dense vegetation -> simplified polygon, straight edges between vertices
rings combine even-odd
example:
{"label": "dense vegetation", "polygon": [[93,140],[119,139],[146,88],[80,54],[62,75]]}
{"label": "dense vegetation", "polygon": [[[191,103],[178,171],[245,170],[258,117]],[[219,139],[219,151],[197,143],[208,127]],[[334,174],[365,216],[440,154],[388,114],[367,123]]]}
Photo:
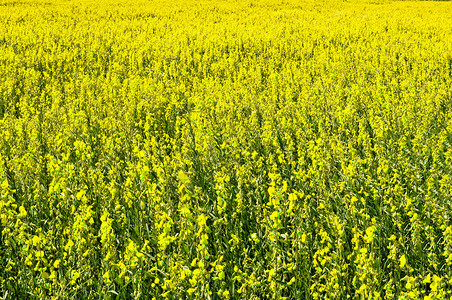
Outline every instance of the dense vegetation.
{"label": "dense vegetation", "polygon": [[452,292],[452,4],[444,2],[334,1],[206,1],[126,1],[0,0],[0,298],[87,298],[226,299],[445,299]]}

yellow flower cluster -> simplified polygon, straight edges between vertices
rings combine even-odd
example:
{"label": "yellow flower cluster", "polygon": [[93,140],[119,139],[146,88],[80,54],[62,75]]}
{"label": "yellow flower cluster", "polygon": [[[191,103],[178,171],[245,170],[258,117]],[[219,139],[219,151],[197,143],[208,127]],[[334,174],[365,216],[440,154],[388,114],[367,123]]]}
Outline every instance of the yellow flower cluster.
{"label": "yellow flower cluster", "polygon": [[178,0],[172,1],[0,0],[0,298],[25,299],[107,298],[130,299],[452,299],[452,3],[377,0],[325,1],[301,0]]}

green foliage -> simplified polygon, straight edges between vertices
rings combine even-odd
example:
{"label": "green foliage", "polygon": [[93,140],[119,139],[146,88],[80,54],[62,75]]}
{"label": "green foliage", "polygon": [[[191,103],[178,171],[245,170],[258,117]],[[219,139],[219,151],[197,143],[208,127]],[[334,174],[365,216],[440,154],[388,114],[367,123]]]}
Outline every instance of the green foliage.
{"label": "green foliage", "polygon": [[443,299],[451,297],[452,285],[452,121],[452,6],[446,3],[397,2],[239,1],[49,1],[0,2],[0,277],[0,297],[10,298],[229,299]]}

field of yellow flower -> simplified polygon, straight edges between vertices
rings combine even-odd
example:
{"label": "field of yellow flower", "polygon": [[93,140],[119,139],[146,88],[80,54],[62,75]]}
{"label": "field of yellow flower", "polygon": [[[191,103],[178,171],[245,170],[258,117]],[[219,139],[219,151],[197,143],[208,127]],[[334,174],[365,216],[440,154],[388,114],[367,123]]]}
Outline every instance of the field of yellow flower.
{"label": "field of yellow flower", "polygon": [[0,298],[7,299],[442,299],[452,297],[452,2],[297,0],[164,0],[0,0]]}

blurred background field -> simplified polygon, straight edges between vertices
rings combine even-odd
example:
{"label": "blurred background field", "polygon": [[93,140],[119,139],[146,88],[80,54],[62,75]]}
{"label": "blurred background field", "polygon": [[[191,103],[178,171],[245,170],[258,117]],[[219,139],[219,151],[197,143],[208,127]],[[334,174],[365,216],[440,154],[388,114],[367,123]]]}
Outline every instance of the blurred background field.
{"label": "blurred background field", "polygon": [[0,297],[7,299],[43,298],[194,299],[447,299],[452,292],[452,2],[370,1],[203,1],[116,1],[0,0]]}

